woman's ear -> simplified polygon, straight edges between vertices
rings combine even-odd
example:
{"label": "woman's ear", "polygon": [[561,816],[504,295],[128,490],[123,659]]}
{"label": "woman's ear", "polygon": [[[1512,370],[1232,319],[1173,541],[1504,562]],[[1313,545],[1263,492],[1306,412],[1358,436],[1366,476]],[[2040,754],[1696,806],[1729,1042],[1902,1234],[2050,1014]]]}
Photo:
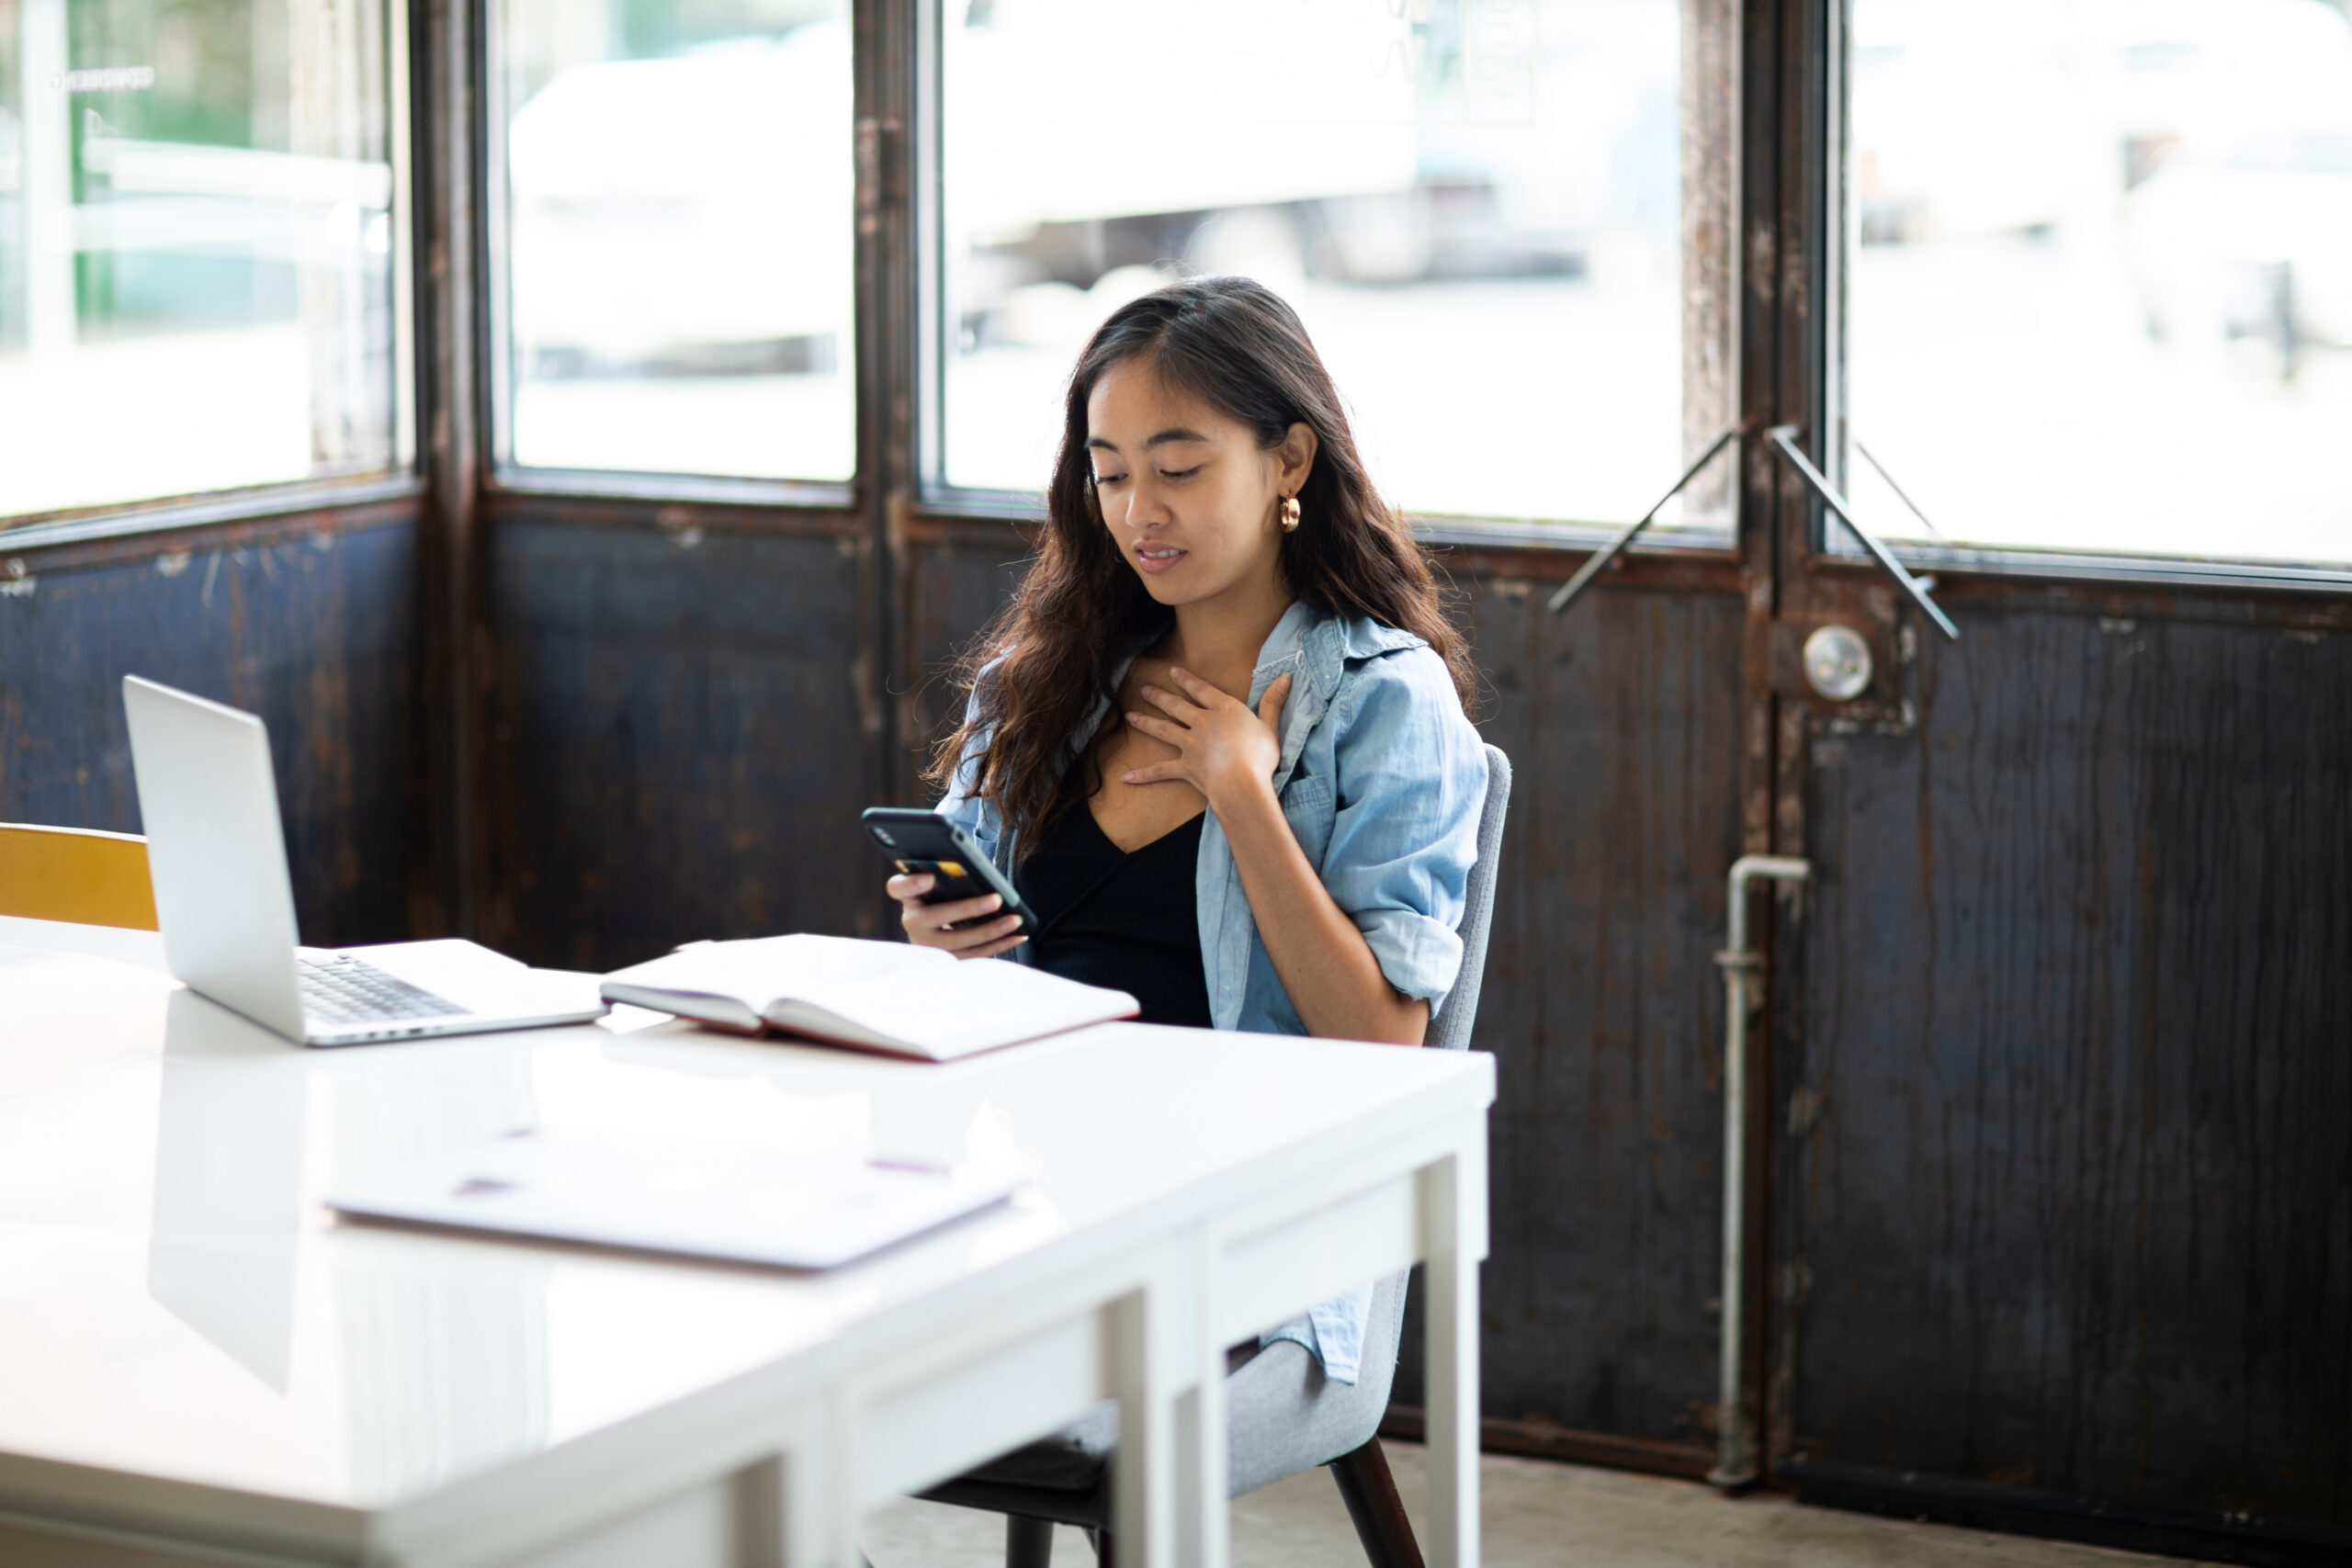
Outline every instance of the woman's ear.
{"label": "woman's ear", "polygon": [[1318,438],[1312,427],[1302,421],[1289,426],[1276,452],[1280,487],[1283,495],[1295,496],[1306,482],[1319,447]]}

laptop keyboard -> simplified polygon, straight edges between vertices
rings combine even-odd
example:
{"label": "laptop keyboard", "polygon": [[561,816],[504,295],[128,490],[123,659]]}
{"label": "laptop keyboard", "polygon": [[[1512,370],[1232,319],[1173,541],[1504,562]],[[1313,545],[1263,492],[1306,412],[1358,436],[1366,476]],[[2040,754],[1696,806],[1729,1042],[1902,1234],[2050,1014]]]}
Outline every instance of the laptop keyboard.
{"label": "laptop keyboard", "polygon": [[301,998],[306,1016],[328,1023],[368,1023],[462,1014],[469,1010],[405,982],[361,960],[345,956],[320,959],[304,955],[298,961]]}

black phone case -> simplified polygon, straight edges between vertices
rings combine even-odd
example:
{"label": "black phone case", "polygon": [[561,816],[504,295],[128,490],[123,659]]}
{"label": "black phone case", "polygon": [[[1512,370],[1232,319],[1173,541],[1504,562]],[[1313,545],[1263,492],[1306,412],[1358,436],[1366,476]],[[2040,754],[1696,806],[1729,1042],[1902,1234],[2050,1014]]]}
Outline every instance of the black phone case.
{"label": "black phone case", "polygon": [[998,919],[1008,910],[1021,918],[1020,934],[1035,935],[1040,923],[1009,880],[962,830],[933,813],[909,808],[874,807],[863,813],[863,824],[882,851],[903,874],[932,871],[937,877],[933,890],[921,900],[933,904],[997,893],[1005,902],[1002,909],[950,926],[956,930]]}

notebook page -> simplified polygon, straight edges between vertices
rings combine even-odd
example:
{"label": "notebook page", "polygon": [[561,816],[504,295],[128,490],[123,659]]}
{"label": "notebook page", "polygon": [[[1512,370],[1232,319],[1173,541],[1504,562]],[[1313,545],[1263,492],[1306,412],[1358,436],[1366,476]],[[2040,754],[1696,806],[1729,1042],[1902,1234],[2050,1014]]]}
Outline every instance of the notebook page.
{"label": "notebook page", "polygon": [[920,984],[956,964],[951,954],[905,944],[796,933],[774,938],[696,943],[662,957],[608,975],[605,981],[645,990],[711,995],[737,998],[755,1013],[777,999],[818,1000],[818,994],[845,983]]}

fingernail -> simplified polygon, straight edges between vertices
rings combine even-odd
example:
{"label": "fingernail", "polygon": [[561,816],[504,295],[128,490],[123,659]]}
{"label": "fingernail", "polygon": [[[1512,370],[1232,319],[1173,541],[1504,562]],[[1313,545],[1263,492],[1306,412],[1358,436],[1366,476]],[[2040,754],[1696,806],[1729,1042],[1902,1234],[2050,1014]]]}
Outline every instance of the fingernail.
{"label": "fingernail", "polygon": [[1012,945],[1016,946],[1024,944],[1030,940],[1026,935],[1023,935],[1014,939]]}
{"label": "fingernail", "polygon": [[991,908],[1001,908],[1002,904],[1001,896],[990,894],[989,897]]}

